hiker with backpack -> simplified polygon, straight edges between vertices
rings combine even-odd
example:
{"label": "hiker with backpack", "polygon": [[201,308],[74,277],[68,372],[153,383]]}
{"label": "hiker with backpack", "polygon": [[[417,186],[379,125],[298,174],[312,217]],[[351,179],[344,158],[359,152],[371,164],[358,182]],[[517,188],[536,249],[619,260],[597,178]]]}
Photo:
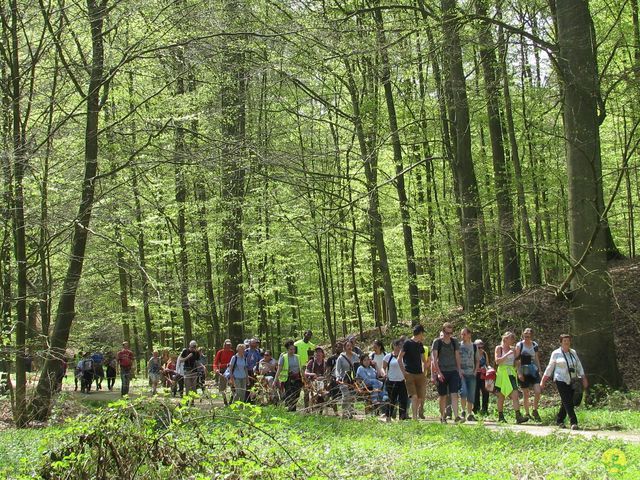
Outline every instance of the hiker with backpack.
{"label": "hiker with backpack", "polygon": [[188,347],[183,350],[180,356],[180,359],[184,367],[184,383],[186,396],[191,392],[196,392],[197,387],[200,353],[197,348],[197,342],[194,340],[190,340]]}
{"label": "hiker with backpack", "polygon": [[[518,369],[518,375],[520,386],[523,392],[523,403],[526,417],[532,418],[537,422],[541,422],[541,418],[538,412],[538,407],[540,399],[541,393],[540,383],[541,379],[540,375],[541,367],[539,356],[539,348],[537,343],[533,341],[533,332],[532,328],[526,328],[523,332],[523,338],[516,346],[515,354],[519,364]],[[529,409],[529,401],[531,389],[534,394],[533,405],[533,409],[530,416]]]}
{"label": "hiker with backpack", "polygon": [[447,409],[447,397],[450,396],[453,415],[455,423],[464,422],[464,419],[459,416],[458,403],[458,395],[464,375],[461,366],[460,345],[458,341],[453,335],[453,325],[447,321],[442,328],[442,336],[435,339],[432,346],[433,370],[437,380],[437,388],[439,397],[440,415],[440,419],[441,423],[446,423]]}
{"label": "hiker with backpack", "polygon": [[515,348],[516,337],[514,333],[507,331],[502,336],[501,344],[496,346],[495,353],[495,361],[498,366],[495,384],[495,390],[498,394],[497,404],[498,418],[498,422],[506,422],[503,411],[505,398],[511,398],[516,418],[516,423],[519,424],[527,422],[528,418],[523,416],[520,411],[518,388],[515,364],[516,361]]}
{"label": "hiker with backpack", "polygon": [[418,420],[419,409],[426,396],[427,375],[429,371],[429,364],[428,359],[424,357],[425,350],[423,345],[425,332],[423,325],[417,325],[413,327],[413,336],[404,342],[402,349],[398,357],[399,364],[404,377],[408,394],[411,399],[412,416],[414,420]]}
{"label": "hiker with backpack", "polygon": [[[476,390],[476,374],[479,370],[479,357],[476,344],[472,342],[472,332],[468,327],[464,327],[461,331],[460,354],[462,371],[460,396],[461,400],[462,418],[466,418],[467,421],[477,421],[473,414],[473,407]],[[469,415],[465,416],[465,408]]]}
{"label": "hiker with backpack", "polygon": [[82,361],[82,365],[81,369],[82,373],[81,387],[81,391],[84,393],[89,394],[92,386],[94,373],[93,361],[91,356],[89,352],[86,352]]}
{"label": "hiker with backpack", "polygon": [[540,385],[543,390],[549,380],[553,380],[557,387],[561,400],[561,405],[556,418],[557,427],[564,428],[564,422],[567,415],[569,416],[572,430],[578,430],[578,421],[575,412],[575,408],[581,401],[583,391],[587,389],[589,384],[580,360],[575,350],[571,349],[572,336],[568,334],[560,335],[561,347],[552,352],[548,365],[544,372]]}
{"label": "hiker with backpack", "polygon": [[245,355],[245,343],[239,343],[236,348],[236,353],[232,357],[224,374],[233,390],[232,404],[239,401],[243,402],[246,400],[246,396],[248,376],[248,372]]}
{"label": "hiker with backpack", "polygon": [[278,363],[275,384],[276,387],[283,386],[284,390],[284,400],[287,407],[288,411],[296,411],[298,400],[303,386],[302,375],[305,366],[301,362],[301,356],[296,353],[296,347],[293,340],[287,340],[284,345],[286,351],[281,354]]}
{"label": "hiker with backpack", "polygon": [[479,360],[479,369],[476,375],[476,391],[474,397],[474,404],[473,411],[475,414],[488,415],[489,392],[486,387],[485,384],[487,369],[490,365],[490,361],[488,353],[486,352],[484,342],[480,339],[476,339],[474,343],[476,344]]}
{"label": "hiker with backpack", "polygon": [[154,351],[151,357],[148,362],[148,372],[149,382],[151,386],[152,390],[151,394],[155,395],[157,392],[158,383],[160,382],[161,370],[161,361],[158,352]]}
{"label": "hiker with backpack", "polygon": [[109,391],[113,391],[112,390],[114,386],[117,372],[117,360],[112,352],[108,354],[105,362],[106,364],[106,372],[107,386]]}
{"label": "hiker with backpack", "polygon": [[390,404],[386,412],[386,418],[388,423],[395,415],[395,410],[398,409],[398,416],[399,420],[405,420],[409,417],[407,415],[408,395],[404,376],[398,360],[404,342],[400,339],[396,339],[392,345],[393,351],[385,356],[383,360],[383,370],[386,380],[386,387],[389,397]]}
{"label": "hiker with backpack", "polygon": [[91,357],[93,364],[93,377],[96,383],[96,390],[102,390],[102,382],[104,378],[104,355],[99,351],[93,353]]}
{"label": "hiker with backpack", "polygon": [[120,368],[121,380],[121,395],[123,396],[128,395],[130,386],[130,381],[134,364],[135,356],[133,352],[129,348],[129,342],[125,341],[122,344],[123,348],[118,352],[116,358]]}
{"label": "hiker with backpack", "polygon": [[353,350],[353,344],[351,340],[347,340],[344,344],[344,351],[340,353],[336,361],[334,374],[339,386],[342,399],[342,417],[348,419],[353,418],[355,411],[353,404],[354,400],[353,393],[353,385],[355,377],[355,372],[358,365],[359,367],[359,356]]}

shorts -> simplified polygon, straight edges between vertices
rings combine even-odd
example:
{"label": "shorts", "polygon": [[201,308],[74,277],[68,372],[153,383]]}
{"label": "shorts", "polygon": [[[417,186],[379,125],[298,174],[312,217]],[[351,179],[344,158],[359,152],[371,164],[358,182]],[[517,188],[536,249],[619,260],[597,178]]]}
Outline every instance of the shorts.
{"label": "shorts", "polygon": [[424,399],[426,395],[427,377],[423,374],[417,374],[407,373],[405,377],[406,386],[409,397],[418,396],[416,397]]}
{"label": "shorts", "polygon": [[473,403],[475,399],[476,383],[476,374],[469,375],[465,374],[462,380],[461,385],[460,396],[468,402]]}
{"label": "shorts", "polygon": [[449,394],[456,394],[459,392],[461,385],[460,376],[457,371],[448,371],[444,372],[441,372],[444,378],[444,381],[437,381],[437,389],[439,396],[445,396]]}
{"label": "shorts", "polygon": [[536,384],[540,384],[541,380],[539,375],[535,375],[537,376],[524,376],[524,380],[519,382],[521,383],[520,384],[521,388],[531,388],[535,386]]}

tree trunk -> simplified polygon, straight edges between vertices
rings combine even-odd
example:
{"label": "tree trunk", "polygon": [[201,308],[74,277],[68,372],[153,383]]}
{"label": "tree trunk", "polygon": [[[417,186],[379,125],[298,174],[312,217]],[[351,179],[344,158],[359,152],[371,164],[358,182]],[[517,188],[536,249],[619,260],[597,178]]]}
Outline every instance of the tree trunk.
{"label": "tree trunk", "polygon": [[[522,288],[516,242],[516,235],[512,203],[505,158],[505,154],[502,134],[503,130],[500,114],[499,94],[496,70],[495,45],[493,41],[490,28],[488,23],[482,23],[480,30],[480,55],[484,79],[484,84],[487,100],[487,111],[491,143],[498,218],[498,228],[501,247],[502,265],[505,291],[512,293],[520,292]],[[487,16],[487,10],[484,0],[476,0],[476,13],[480,16]]]}
{"label": "tree trunk", "polygon": [[420,316],[420,311],[418,285],[412,229],[410,221],[409,205],[405,187],[404,170],[402,154],[402,147],[398,127],[396,110],[391,81],[391,74],[387,42],[382,13],[381,9],[375,9],[375,16],[377,31],[377,38],[381,64],[381,81],[383,85],[387,109],[396,175],[395,184],[399,200],[408,277],[411,317],[412,323],[418,323]]}
{"label": "tree trunk", "polygon": [[478,187],[471,152],[471,134],[465,75],[463,70],[462,53],[458,31],[459,26],[457,21],[456,0],[441,0],[443,15],[444,44],[447,57],[445,62],[447,77],[452,93],[452,107],[455,117],[450,119],[455,127],[456,141],[456,151],[453,164],[461,205],[461,217],[465,272],[465,288],[466,306],[470,311],[484,304],[483,274],[479,226],[481,213]]}
{"label": "tree trunk", "polygon": [[[607,275],[607,242],[603,212],[599,200],[600,143],[597,104],[598,74],[593,47],[596,41],[593,36],[592,21],[587,2],[580,0],[564,0],[556,4],[559,50],[558,61],[564,85],[564,119],[569,189],[570,254],[573,262],[577,262],[587,253],[572,282],[571,316],[576,348],[580,353],[587,374],[592,384],[605,384],[615,388],[622,386],[622,379],[617,365],[611,315],[611,289]],[[589,244],[594,232],[598,232],[594,242]]]}
{"label": "tree trunk", "polygon": [[358,94],[350,63],[345,60],[345,64],[347,71],[347,81],[352,105],[355,128],[366,177],[369,202],[368,209],[368,216],[377,253],[379,269],[381,273],[388,319],[391,326],[395,326],[398,322],[396,305],[393,291],[392,280],[389,268],[386,249],[382,227],[382,219],[379,209],[379,194],[377,184],[377,154],[370,150],[365,132]]}
{"label": "tree trunk", "polygon": [[92,54],[89,85],[86,98],[87,108],[85,139],[85,169],[80,204],[73,231],[68,267],[63,283],[57,310],[54,328],[51,335],[50,344],[41,376],[37,386],[37,396],[32,404],[34,416],[45,419],[49,413],[55,385],[55,379],[61,367],[61,362],[64,357],[71,326],[75,317],[75,301],[83,267],[94,198],[98,159],[98,148],[100,100],[100,91],[104,81],[104,66],[103,23],[107,13],[107,0],[87,0],[87,12],[91,28]]}
{"label": "tree trunk", "polygon": [[13,126],[12,130],[14,169],[13,217],[14,251],[17,267],[17,289],[15,335],[15,400],[14,421],[18,427],[24,427],[27,421],[26,383],[25,360],[26,351],[25,346],[27,323],[27,265],[23,182],[26,165],[26,147],[22,121],[21,100],[21,78],[19,53],[18,32],[20,22],[17,1],[13,0],[10,4],[11,12],[11,25],[10,29],[11,41],[11,64],[10,68],[12,112]]}
{"label": "tree trunk", "polygon": [[[245,167],[242,162],[245,150],[246,98],[247,83],[244,63],[245,59],[242,42],[230,37],[224,47],[223,54],[223,77],[221,99],[223,116],[221,126],[223,138],[222,155],[222,195],[225,213],[222,224],[222,241],[224,278],[223,282],[224,308],[224,317],[228,326],[229,336],[234,343],[239,343],[243,337],[243,272],[242,268],[243,248],[243,205],[245,189]],[[234,22],[240,13],[240,6],[236,0],[226,0],[225,6],[227,21]]]}

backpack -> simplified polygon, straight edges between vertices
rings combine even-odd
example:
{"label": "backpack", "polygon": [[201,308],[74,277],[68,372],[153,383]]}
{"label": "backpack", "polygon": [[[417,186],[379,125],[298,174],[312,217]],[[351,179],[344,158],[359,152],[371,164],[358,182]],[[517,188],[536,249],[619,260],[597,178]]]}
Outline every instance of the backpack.
{"label": "backpack", "polygon": [[93,369],[93,360],[89,359],[85,359],[82,364],[82,371],[85,372],[92,371]]}
{"label": "backpack", "polygon": [[[437,350],[439,356],[443,343],[444,343],[441,338],[438,338],[436,349]],[[456,352],[458,348],[456,345],[458,341],[455,337],[451,337],[451,344],[453,345],[454,353]],[[476,350],[476,345],[474,343],[474,355]]]}

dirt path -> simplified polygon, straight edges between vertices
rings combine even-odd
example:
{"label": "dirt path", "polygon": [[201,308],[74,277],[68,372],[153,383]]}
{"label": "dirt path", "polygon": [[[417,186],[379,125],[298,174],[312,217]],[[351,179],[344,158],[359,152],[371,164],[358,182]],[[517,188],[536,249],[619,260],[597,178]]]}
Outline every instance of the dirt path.
{"label": "dirt path", "polygon": [[[625,442],[640,443],[640,432],[632,431],[594,430],[578,430],[560,429],[554,426],[532,425],[499,424],[495,422],[488,421],[483,423],[469,422],[464,424],[469,426],[476,425],[483,425],[487,428],[493,431],[498,431],[506,429],[518,433],[525,433],[536,436],[561,435],[582,437],[588,439],[593,439],[598,438]],[[121,398],[119,390],[115,389],[113,391],[103,390],[97,391],[93,391],[87,395],[82,393],[71,390],[64,390],[73,398],[79,401],[102,402],[106,402],[115,401]],[[208,398],[201,403],[196,402],[196,406],[222,405],[222,401],[218,399],[212,399]],[[141,396],[149,396],[148,392],[141,393],[138,388],[129,396],[132,398],[137,398]],[[438,423],[439,420],[432,418],[428,418],[423,422]],[[178,402],[180,398],[176,398],[172,400]],[[450,427],[455,428],[452,423]],[[357,416],[362,419],[363,417]]]}

